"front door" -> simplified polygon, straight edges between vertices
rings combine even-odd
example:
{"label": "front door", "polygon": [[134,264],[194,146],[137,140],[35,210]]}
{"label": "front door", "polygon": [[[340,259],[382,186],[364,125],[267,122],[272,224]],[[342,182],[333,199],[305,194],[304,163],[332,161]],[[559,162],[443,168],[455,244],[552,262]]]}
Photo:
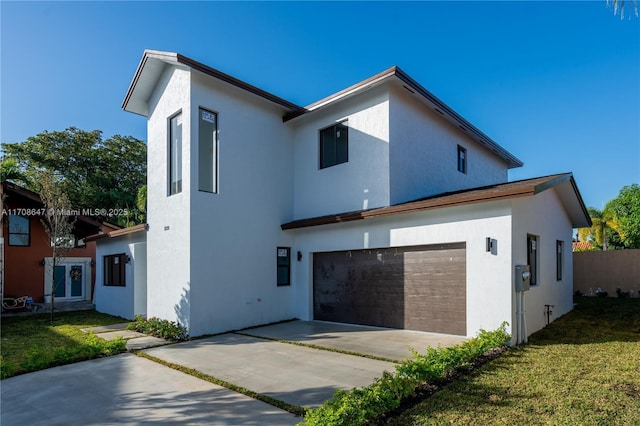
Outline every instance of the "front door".
{"label": "front door", "polygon": [[83,299],[83,288],[85,269],[85,264],[64,264],[55,266],[54,283],[54,294],[56,298],[73,299]]}

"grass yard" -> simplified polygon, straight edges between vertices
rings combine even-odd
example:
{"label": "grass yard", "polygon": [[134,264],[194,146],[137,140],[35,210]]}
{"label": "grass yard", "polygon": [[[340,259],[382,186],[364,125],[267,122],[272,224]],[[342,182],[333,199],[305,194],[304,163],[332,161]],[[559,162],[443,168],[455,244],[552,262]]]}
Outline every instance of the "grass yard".
{"label": "grass yard", "polygon": [[78,311],[55,313],[53,324],[49,320],[49,313],[9,318],[3,318],[1,327],[0,364],[0,378],[4,379],[12,376],[55,366],[114,354],[124,351],[126,342],[120,339],[109,342],[103,340],[92,334],[84,333],[79,329],[107,325],[125,322],[122,318],[115,317],[93,311]]}
{"label": "grass yard", "polygon": [[577,306],[573,311],[531,336],[528,344],[512,349],[500,357],[448,386],[427,399],[388,421],[388,425],[422,425],[445,424],[484,425],[558,424],[569,425],[640,425],[640,299],[596,298],[581,297],[576,300]]}

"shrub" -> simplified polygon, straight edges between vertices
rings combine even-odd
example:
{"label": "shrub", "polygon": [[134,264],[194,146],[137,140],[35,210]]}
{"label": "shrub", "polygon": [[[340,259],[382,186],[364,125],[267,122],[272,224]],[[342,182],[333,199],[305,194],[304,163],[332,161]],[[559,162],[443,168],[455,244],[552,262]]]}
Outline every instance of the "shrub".
{"label": "shrub", "polygon": [[164,320],[154,317],[146,319],[139,315],[136,315],[133,323],[127,327],[138,332],[173,341],[182,341],[188,339],[187,331],[185,327],[173,321]]}
{"label": "shrub", "polygon": [[433,383],[442,380],[446,374],[462,367],[492,349],[504,346],[510,341],[510,336],[505,330],[507,324],[505,321],[498,330],[492,331],[481,330],[477,336],[457,346],[446,348],[428,348],[424,355],[412,350],[413,358],[405,361],[396,367],[395,373],[383,372],[382,377],[377,379],[371,385],[346,391],[340,390],[336,391],[332,399],[315,409],[308,410],[303,424],[320,426],[331,425],[347,425],[352,426],[368,424],[385,414],[398,408],[404,399],[414,396],[417,390],[427,382]]}

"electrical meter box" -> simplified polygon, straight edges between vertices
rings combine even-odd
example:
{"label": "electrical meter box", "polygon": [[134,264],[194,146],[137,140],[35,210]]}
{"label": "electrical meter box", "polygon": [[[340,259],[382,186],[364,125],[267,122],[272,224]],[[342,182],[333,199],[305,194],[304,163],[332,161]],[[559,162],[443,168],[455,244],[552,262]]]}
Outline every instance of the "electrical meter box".
{"label": "electrical meter box", "polygon": [[530,276],[531,278],[530,269],[530,265],[515,265],[515,291],[518,292],[528,291],[530,287]]}

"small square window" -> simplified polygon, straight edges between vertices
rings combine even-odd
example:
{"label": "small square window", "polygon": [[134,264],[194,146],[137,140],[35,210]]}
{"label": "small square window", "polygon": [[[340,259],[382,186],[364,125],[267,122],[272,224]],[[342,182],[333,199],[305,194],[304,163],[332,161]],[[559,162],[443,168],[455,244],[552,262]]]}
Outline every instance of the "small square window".
{"label": "small square window", "polygon": [[321,169],[348,162],[348,127],[343,123],[339,123],[320,131],[320,167]]}
{"label": "small square window", "polygon": [[458,145],[457,156],[457,170],[465,174],[467,173],[467,150],[463,147]]}
{"label": "small square window", "polygon": [[126,286],[126,269],[127,257],[125,253],[104,256],[104,269],[103,273],[104,277],[104,286]]}

